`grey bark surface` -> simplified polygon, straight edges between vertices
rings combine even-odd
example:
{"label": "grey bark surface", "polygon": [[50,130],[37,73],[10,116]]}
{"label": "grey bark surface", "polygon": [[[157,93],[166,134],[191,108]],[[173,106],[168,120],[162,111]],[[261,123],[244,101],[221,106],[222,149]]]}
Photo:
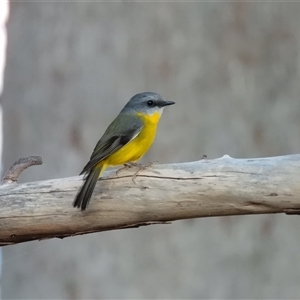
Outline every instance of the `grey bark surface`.
{"label": "grey bark surface", "polygon": [[300,155],[278,157],[258,159],[234,159],[228,156],[213,160],[204,160],[191,163],[156,166],[143,171],[136,179],[136,183],[132,182],[132,176],[136,171],[116,177],[115,171],[111,172],[109,177],[105,176],[97,183],[92,203],[85,212],[73,208],[71,204],[77,191],[82,183],[78,177],[34,182],[22,184],[3,184],[0,189],[0,246],[23,242],[57,237],[62,238],[71,236],[103,231],[130,228],[192,218],[252,214],[284,213],[293,214],[300,214]]}

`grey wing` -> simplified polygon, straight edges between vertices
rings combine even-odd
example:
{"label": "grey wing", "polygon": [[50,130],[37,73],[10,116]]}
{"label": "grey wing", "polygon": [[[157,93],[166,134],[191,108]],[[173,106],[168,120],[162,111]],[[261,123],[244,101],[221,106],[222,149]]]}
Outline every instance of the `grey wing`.
{"label": "grey wing", "polygon": [[123,114],[121,118],[117,119],[117,118],[111,123],[102,137],[97,144],[91,156],[90,160],[83,169],[80,175],[87,172],[104,159],[110,155],[115,152],[137,136],[141,131],[143,127],[143,122],[137,117],[130,116]]}

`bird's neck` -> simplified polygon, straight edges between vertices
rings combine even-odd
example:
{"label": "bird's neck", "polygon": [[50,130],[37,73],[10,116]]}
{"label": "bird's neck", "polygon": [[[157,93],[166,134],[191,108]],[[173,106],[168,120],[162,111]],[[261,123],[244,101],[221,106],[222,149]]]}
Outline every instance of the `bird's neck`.
{"label": "bird's neck", "polygon": [[151,114],[147,114],[139,113],[138,111],[137,115],[142,119],[144,123],[149,123],[155,125],[159,122],[161,115],[161,113],[160,112],[156,112],[150,115]]}

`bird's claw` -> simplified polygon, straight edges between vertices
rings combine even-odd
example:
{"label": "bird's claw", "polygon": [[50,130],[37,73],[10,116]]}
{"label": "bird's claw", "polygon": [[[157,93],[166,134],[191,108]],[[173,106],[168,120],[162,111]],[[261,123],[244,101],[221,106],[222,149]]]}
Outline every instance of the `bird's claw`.
{"label": "bird's claw", "polygon": [[135,167],[139,169],[134,173],[132,177],[132,181],[136,184],[135,180],[138,174],[142,171],[152,166],[154,164],[159,162],[157,161],[153,161],[155,162],[151,162],[145,165],[144,165],[137,163],[133,162],[125,163],[124,166],[116,171],[116,175],[118,176],[118,174],[121,170],[126,169],[133,167]]}

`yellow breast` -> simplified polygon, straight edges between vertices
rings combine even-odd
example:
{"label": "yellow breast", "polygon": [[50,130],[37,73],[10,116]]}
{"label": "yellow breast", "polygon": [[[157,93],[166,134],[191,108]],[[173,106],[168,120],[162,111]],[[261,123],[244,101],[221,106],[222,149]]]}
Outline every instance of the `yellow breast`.
{"label": "yellow breast", "polygon": [[135,138],[127,144],[111,155],[106,159],[106,163],[113,166],[118,165],[124,164],[129,162],[133,162],[138,160],[148,151],[152,144],[155,138],[156,134],[157,125],[160,119],[161,114],[157,112],[151,115],[144,115],[141,113],[136,114],[142,119],[144,125],[143,128],[136,138]]}

